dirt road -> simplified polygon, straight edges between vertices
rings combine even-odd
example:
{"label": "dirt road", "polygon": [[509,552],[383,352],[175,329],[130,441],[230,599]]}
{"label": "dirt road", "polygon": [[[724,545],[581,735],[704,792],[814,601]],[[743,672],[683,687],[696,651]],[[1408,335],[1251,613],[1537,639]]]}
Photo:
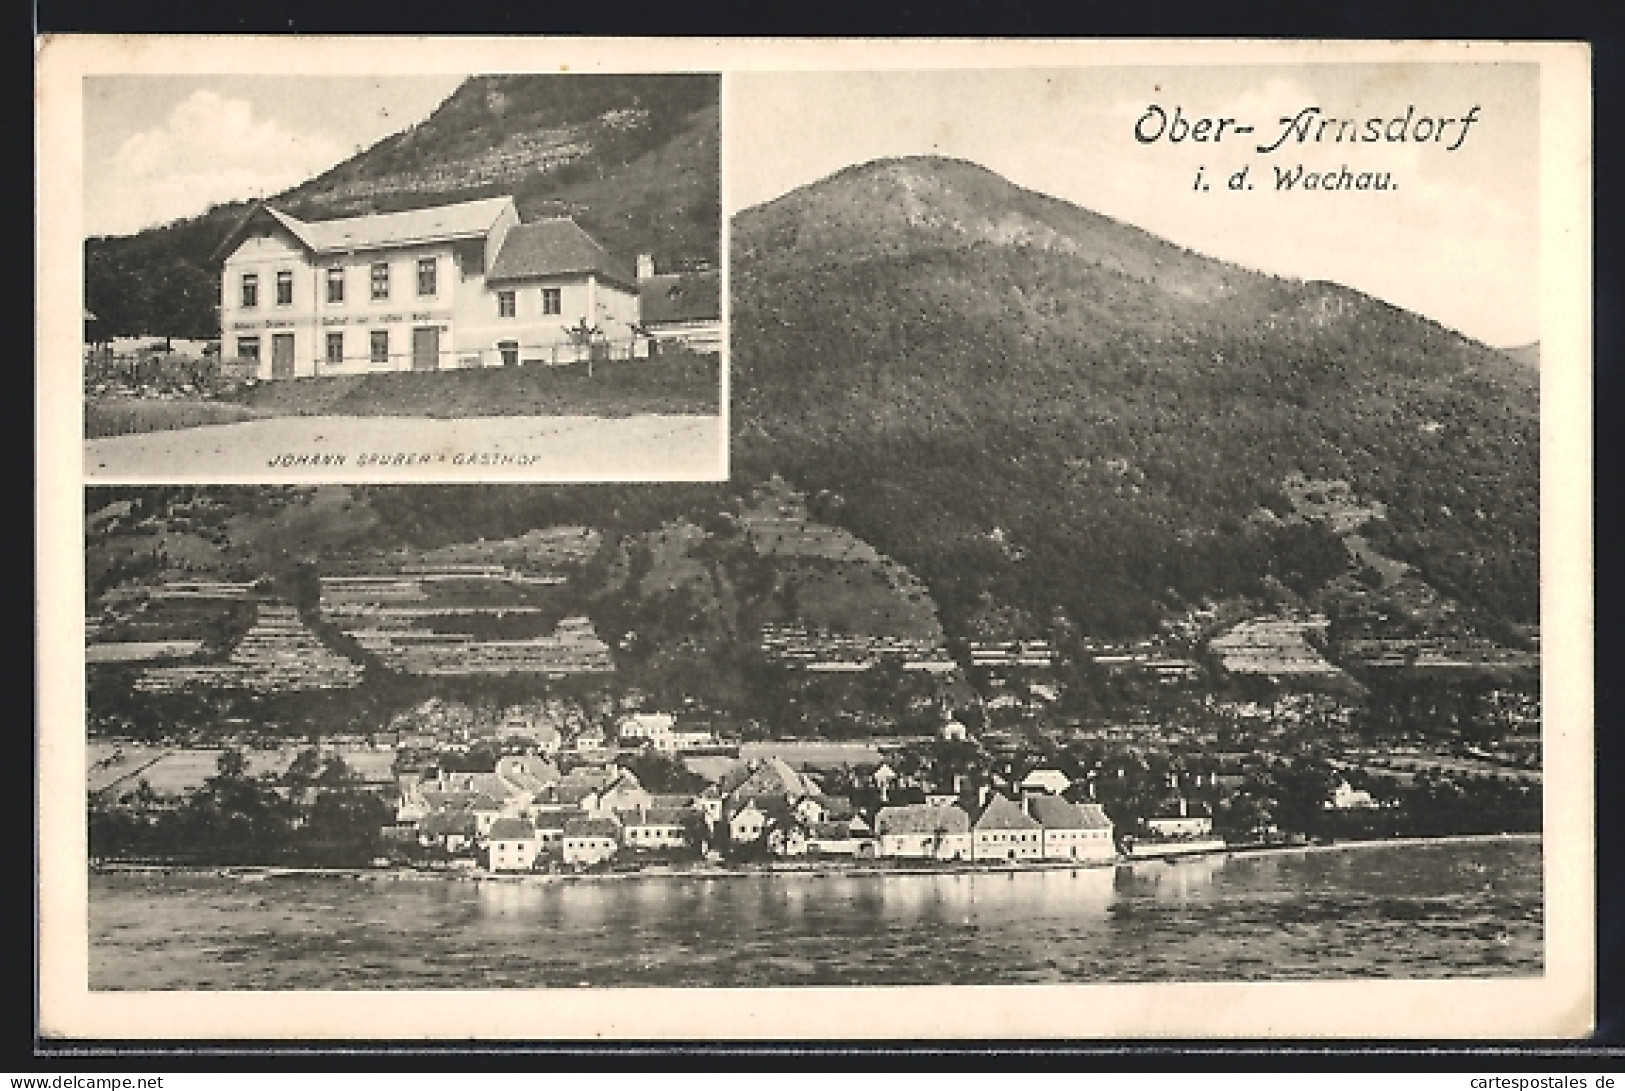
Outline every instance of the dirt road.
{"label": "dirt road", "polygon": [[398,417],[291,417],[101,438],[84,443],[86,479],[122,483],[244,483],[310,481],[361,482],[506,481],[519,482],[719,480],[725,476],[724,440],[719,416],[642,415],[619,418],[573,417],[489,417],[452,420]]}

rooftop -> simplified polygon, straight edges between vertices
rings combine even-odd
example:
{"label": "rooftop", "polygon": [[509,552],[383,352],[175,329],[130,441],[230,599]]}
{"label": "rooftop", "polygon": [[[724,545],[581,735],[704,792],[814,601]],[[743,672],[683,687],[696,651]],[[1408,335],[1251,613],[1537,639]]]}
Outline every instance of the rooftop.
{"label": "rooftop", "polygon": [[646,323],[716,320],[720,318],[720,272],[714,270],[692,273],[659,274],[638,281],[642,319]]}
{"label": "rooftop", "polygon": [[614,257],[572,219],[556,218],[515,226],[507,235],[487,277],[490,282],[592,273],[631,287],[635,282],[632,268]]}
{"label": "rooftop", "polygon": [[924,804],[882,808],[877,815],[875,825],[876,833],[882,836],[901,834],[964,834],[970,831],[970,817],[957,806],[935,806]]}
{"label": "rooftop", "polygon": [[266,205],[256,205],[220,245],[216,259],[227,257],[257,217],[268,215],[309,249],[317,253],[337,253],[485,236],[503,213],[514,207],[511,197],[495,197],[390,213],[380,213],[310,222]]}

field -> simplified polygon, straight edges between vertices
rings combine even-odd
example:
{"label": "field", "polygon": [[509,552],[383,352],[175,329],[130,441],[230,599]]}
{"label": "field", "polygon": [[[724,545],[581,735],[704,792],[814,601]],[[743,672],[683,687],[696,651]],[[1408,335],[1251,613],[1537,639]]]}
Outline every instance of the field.
{"label": "field", "polygon": [[261,418],[272,414],[244,405],[189,399],[148,399],[128,397],[87,397],[84,408],[84,434],[87,439],[233,423]]}
{"label": "field", "polygon": [[873,565],[807,561],[777,563],[793,590],[796,619],[812,627],[843,632],[937,642],[943,637],[929,600],[912,601],[896,589],[881,570]]}
{"label": "field", "polygon": [[[202,787],[206,780],[216,775],[221,750],[215,749],[168,749],[102,742],[90,744],[87,755],[89,766],[87,789],[95,793],[116,786],[119,792],[134,789],[140,780],[145,780],[160,797],[184,795]],[[393,751],[385,749],[372,751],[348,751],[340,754],[352,772],[371,781],[389,780],[392,775]],[[245,752],[249,774],[256,776],[280,776],[292,763],[298,752],[294,747],[278,750],[250,750]]]}

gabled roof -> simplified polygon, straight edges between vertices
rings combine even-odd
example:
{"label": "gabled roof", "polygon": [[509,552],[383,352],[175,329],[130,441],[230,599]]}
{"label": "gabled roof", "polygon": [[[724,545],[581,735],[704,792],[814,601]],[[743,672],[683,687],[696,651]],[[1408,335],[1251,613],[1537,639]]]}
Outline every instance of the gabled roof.
{"label": "gabled roof", "polygon": [[686,812],[682,809],[663,807],[649,807],[635,810],[618,810],[614,813],[623,826],[684,826]]}
{"label": "gabled roof", "polygon": [[552,762],[535,755],[505,755],[497,760],[497,774],[505,781],[516,786],[522,791],[533,793],[559,781],[558,769]]}
{"label": "gabled roof", "polygon": [[1074,804],[1059,797],[1048,795],[1038,795],[1030,798],[1029,803],[1033,817],[1046,829],[1112,829],[1112,823],[1100,805],[1092,803]]}
{"label": "gabled roof", "polygon": [[638,281],[641,317],[644,323],[704,321],[720,319],[720,272],[714,270],[692,273],[659,274]]}
{"label": "gabled roof", "polygon": [[398,212],[373,214],[320,221],[304,221],[266,204],[255,204],[215,251],[214,260],[221,260],[235,250],[251,223],[261,215],[268,215],[308,249],[318,254],[375,249],[486,236],[503,212],[513,207],[512,197],[495,197]]}
{"label": "gabled roof", "polygon": [[808,835],[817,840],[838,841],[851,840],[861,836],[847,821],[823,821],[811,823]]}
{"label": "gabled roof", "polygon": [[571,219],[555,218],[516,226],[509,231],[487,277],[489,283],[556,276],[595,274],[631,288],[636,283],[630,267],[613,256]]}
{"label": "gabled roof", "polygon": [[[730,795],[740,799],[773,796],[795,798],[816,793],[816,788],[786,762],[774,756],[753,767],[734,771],[723,783]],[[734,781],[732,788],[728,787],[729,781]]]}
{"label": "gabled roof", "polygon": [[976,823],[976,830],[1033,830],[1041,828],[1040,823],[1024,811],[1021,806],[1002,795],[995,794],[990,799]]}
{"label": "gabled roof", "polygon": [[564,825],[564,834],[566,838],[576,838],[599,837],[619,841],[620,837],[620,827],[614,819],[598,816],[582,816],[569,819]]}
{"label": "gabled roof", "polygon": [[904,806],[883,808],[876,816],[875,827],[876,833],[882,836],[901,834],[964,834],[970,831],[970,817],[957,806],[936,806],[925,804],[913,804]]}
{"label": "gabled roof", "polygon": [[535,837],[535,829],[528,820],[521,818],[503,818],[494,822],[487,836],[489,840],[529,840]]}
{"label": "gabled roof", "polygon": [[1066,775],[1057,769],[1049,768],[1036,768],[1029,772],[1020,783],[1023,788],[1036,788],[1056,793],[1064,792],[1073,783]]}
{"label": "gabled roof", "polygon": [[419,824],[420,833],[430,836],[444,836],[455,834],[473,836],[476,831],[476,822],[473,815],[466,812],[435,812],[424,817]]}
{"label": "gabled roof", "polygon": [[512,794],[515,790],[494,772],[488,773],[453,772],[446,775],[445,780],[448,790],[456,792],[472,793],[499,799]]}

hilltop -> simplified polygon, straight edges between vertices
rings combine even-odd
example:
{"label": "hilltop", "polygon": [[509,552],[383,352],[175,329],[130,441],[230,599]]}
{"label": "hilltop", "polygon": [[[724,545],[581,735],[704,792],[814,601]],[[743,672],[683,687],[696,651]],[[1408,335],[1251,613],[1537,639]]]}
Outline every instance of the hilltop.
{"label": "hilltop", "polygon": [[[384,139],[317,177],[269,199],[275,206],[311,221],[498,195],[515,195],[523,219],[568,213],[616,254],[652,253],[662,269],[718,262],[720,231],[718,80],[712,75],[483,75],[466,81],[422,123]],[[110,333],[148,333],[198,337],[217,335],[218,269],[210,259],[215,247],[249,207],[246,201],[215,206],[204,214],[125,237],[93,238],[86,241],[86,303]]]}
{"label": "hilltop", "polygon": [[1501,349],[1504,354],[1520,363],[1538,371],[1540,364],[1540,343],[1537,341],[1524,345]]}
{"label": "hilltop", "polygon": [[734,473],[755,479],[776,470],[822,500],[822,513],[921,574],[950,622],[970,617],[990,598],[1043,616],[1060,606],[1088,632],[1146,631],[1161,611],[1228,594],[1262,594],[1268,577],[1307,593],[1344,570],[1348,558],[1329,529],[1293,519],[1281,486],[1289,474],[1342,481],[1389,512],[1364,535],[1374,549],[1414,565],[1429,582],[1491,617],[1532,621],[1538,613],[1538,376],[1526,367],[1423,318],[1336,284],[1275,278],[1207,258],[1132,227],[1015,185],[974,163],[923,156],[858,165],[735,216],[732,240]]}

